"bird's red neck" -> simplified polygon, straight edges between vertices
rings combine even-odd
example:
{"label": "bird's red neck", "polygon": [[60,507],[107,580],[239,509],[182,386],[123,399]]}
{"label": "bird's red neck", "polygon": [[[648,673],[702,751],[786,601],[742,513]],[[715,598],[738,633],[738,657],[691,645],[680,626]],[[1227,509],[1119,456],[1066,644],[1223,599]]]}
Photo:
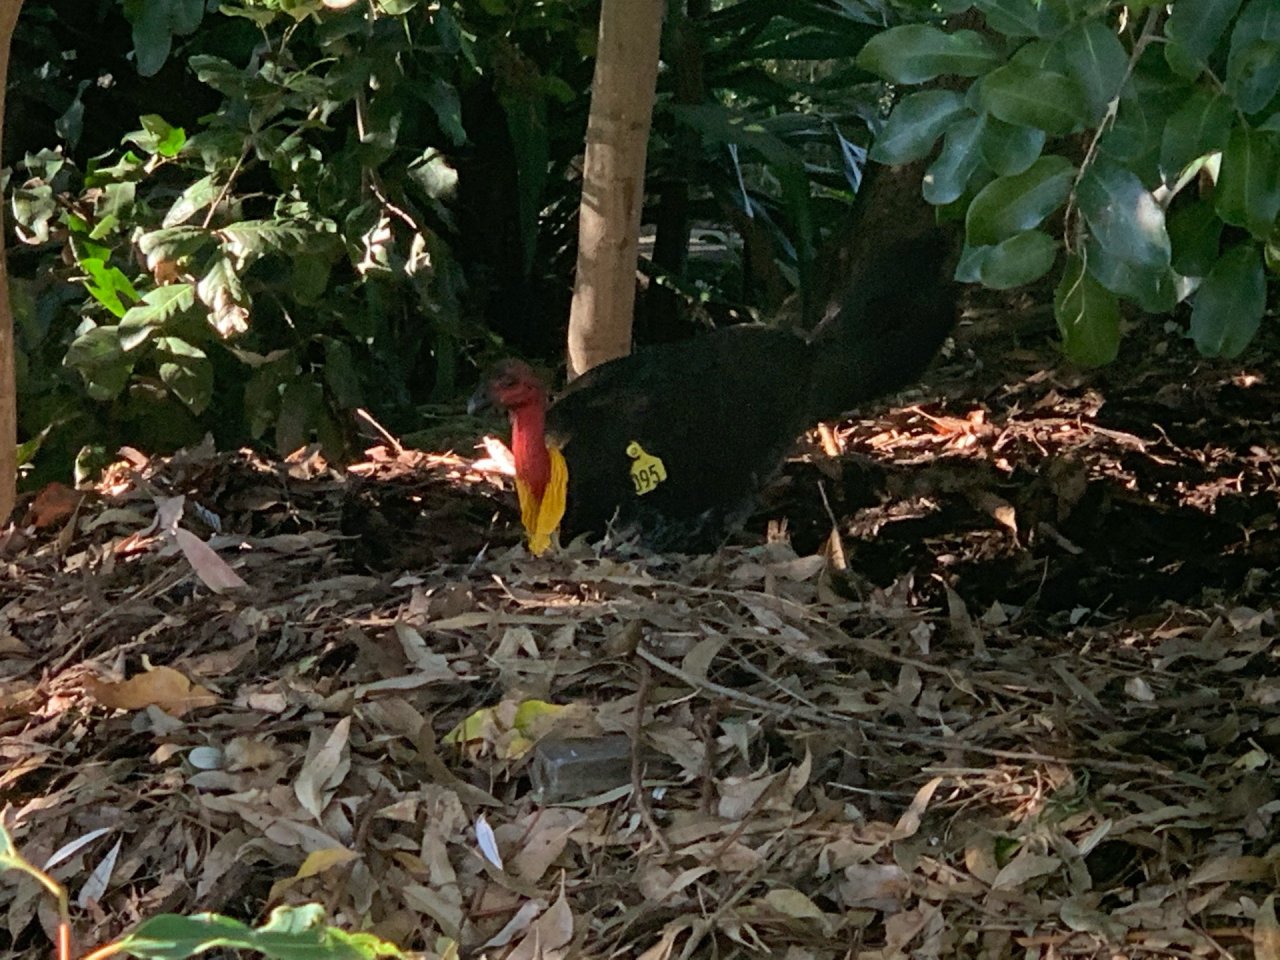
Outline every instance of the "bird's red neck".
{"label": "bird's red neck", "polygon": [[544,396],[537,400],[510,409],[509,413],[512,426],[512,442],[511,447],[517,475],[539,499],[543,496],[551,474],[551,464],[546,442],[545,425],[546,402]]}

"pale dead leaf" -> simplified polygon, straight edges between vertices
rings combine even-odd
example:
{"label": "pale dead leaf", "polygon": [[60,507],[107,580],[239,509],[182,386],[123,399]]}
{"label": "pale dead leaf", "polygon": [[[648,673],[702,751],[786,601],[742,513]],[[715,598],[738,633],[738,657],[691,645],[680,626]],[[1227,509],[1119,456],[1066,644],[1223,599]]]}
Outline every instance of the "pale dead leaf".
{"label": "pale dead leaf", "polygon": [[179,527],[172,534],[179,547],[201,581],[215,593],[222,593],[230,589],[247,587],[246,582],[206,543],[194,534],[184,528]]}
{"label": "pale dead leaf", "polygon": [[1022,851],[1001,869],[994,879],[992,885],[993,889],[1004,890],[1018,889],[1030,880],[1053,873],[1062,867],[1062,860],[1056,856],[1035,854]]}
{"label": "pale dead leaf", "polygon": [[327,802],[326,791],[336,789],[345,777],[350,767],[350,762],[346,755],[351,720],[349,716],[343,718],[327,736],[321,731],[314,731],[306,760],[294,784],[294,793],[305,810],[318,820]]}
{"label": "pale dead leaf", "polygon": [[919,829],[925,811],[935,791],[942,782],[942,777],[935,777],[920,787],[907,810],[901,815],[892,832],[890,839],[896,841],[906,839],[914,835]]}
{"label": "pale dead leaf", "polygon": [[507,960],[547,960],[560,955],[557,951],[569,944],[573,937],[573,917],[562,887],[560,896],[534,923],[526,936],[507,956]]}
{"label": "pale dead leaf", "polygon": [[90,676],[85,678],[84,685],[86,692],[101,705],[108,708],[135,711],[154,706],[175,717],[180,717],[193,709],[215,705],[219,702],[217,696],[202,686],[194,684],[184,675],[170,667],[160,666],[121,682],[106,681]]}
{"label": "pale dead leaf", "polygon": [[483,944],[483,948],[506,946],[527,930],[534,920],[546,906],[545,901],[533,900],[526,900],[506,924],[493,936]]}
{"label": "pale dead leaf", "polygon": [[82,908],[86,908],[91,904],[100,902],[110,886],[110,880],[121,851],[122,843],[122,837],[115,842],[111,849],[95,867],[77,895],[75,903]]}
{"label": "pale dead leaf", "polygon": [[564,850],[570,836],[586,819],[586,814],[563,808],[552,808],[541,813],[520,850],[511,859],[509,871],[532,884],[540,880]]}
{"label": "pale dead leaf", "polygon": [[1280,960],[1280,925],[1277,921],[1275,906],[1275,894],[1269,894],[1259,908],[1252,934],[1255,960]]}

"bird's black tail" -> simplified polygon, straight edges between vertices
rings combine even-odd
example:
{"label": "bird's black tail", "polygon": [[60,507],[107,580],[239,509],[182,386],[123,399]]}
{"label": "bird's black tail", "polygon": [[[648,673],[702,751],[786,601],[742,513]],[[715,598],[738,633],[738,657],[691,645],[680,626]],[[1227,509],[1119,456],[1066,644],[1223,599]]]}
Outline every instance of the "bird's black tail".
{"label": "bird's black tail", "polygon": [[832,418],[867,401],[902,388],[920,376],[954,325],[957,312],[956,285],[951,277],[950,240],[943,233],[937,232],[889,244],[862,259],[835,318],[814,337],[809,402],[814,420]]}

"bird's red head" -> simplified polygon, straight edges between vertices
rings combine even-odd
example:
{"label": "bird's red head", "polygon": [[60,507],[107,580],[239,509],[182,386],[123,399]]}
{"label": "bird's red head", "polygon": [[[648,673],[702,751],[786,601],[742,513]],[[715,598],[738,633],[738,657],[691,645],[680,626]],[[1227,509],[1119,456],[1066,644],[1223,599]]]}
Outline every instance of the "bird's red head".
{"label": "bird's red head", "polygon": [[492,370],[486,384],[487,397],[494,406],[513,412],[531,407],[544,408],[547,402],[547,391],[541,380],[528,364],[518,360],[509,359],[501,362]]}

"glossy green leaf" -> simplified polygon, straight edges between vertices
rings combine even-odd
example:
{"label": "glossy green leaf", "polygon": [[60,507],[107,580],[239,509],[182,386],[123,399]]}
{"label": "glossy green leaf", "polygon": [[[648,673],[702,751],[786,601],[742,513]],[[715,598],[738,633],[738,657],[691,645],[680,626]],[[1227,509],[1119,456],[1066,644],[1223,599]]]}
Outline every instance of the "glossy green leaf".
{"label": "glossy green leaf", "polygon": [[1192,308],[1190,331],[1198,350],[1206,356],[1237,357],[1250,342],[1258,329],[1266,304],[1266,289],[1261,252],[1256,244],[1246,242],[1226,251],[1214,266],[1196,294]]}
{"label": "glossy green leaf", "polygon": [[1001,57],[986,39],[974,31],[963,29],[950,34],[928,24],[905,24],[880,32],[867,41],[857,59],[858,66],[894,83],[913,84],[925,82],[941,75],[978,76],[1000,62]]}
{"label": "glossy green leaf", "polygon": [[1059,40],[1065,59],[1065,72],[1083,92],[1088,107],[1087,122],[1095,123],[1105,115],[1108,105],[1117,97],[1126,72],[1129,57],[1115,33],[1100,19],[1087,19],[1075,24]]}
{"label": "glossy green leaf", "polygon": [[1157,269],[1141,267],[1115,256],[1103,248],[1094,237],[1088,236],[1084,244],[1086,267],[1090,275],[1102,286],[1118,296],[1136,303],[1145,311],[1152,314],[1166,314],[1174,308],[1183,294],[1179,287],[1178,280],[1171,267]]}
{"label": "glossy green leaf", "polygon": [[1170,245],[1162,209],[1134,174],[1126,169],[1100,157],[1086,170],[1077,187],[1077,202],[1093,236],[1109,254],[1141,269],[1156,271],[1168,267],[1170,262]]}
{"label": "glossy green leaf", "polygon": [[1065,19],[1059,10],[1047,3],[1036,3],[1029,0],[976,0],[975,5],[984,15],[986,22],[993,30],[1010,37],[1048,36],[1065,26]]}
{"label": "glossy green leaf", "polygon": [[1232,18],[1240,6],[1242,0],[1193,0],[1193,2],[1174,2],[1165,30],[1166,36],[1198,61],[1207,61]]}
{"label": "glossy green leaf", "polygon": [[1085,366],[1097,366],[1114,361],[1119,349],[1121,321],[1118,301],[1114,295],[1095,281],[1085,269],[1080,256],[1069,257],[1062,277],[1055,292],[1054,311],[1066,354],[1075,362]]}
{"label": "glossy green leaf", "polygon": [[132,33],[137,69],[142,76],[149,77],[158,72],[167,60],[172,44],[173,35],[188,35],[200,24],[205,8],[204,0],[148,0],[142,3],[125,5],[132,25]]}
{"label": "glossy green leaf", "polygon": [[1270,131],[1255,130],[1238,125],[1231,133],[1223,153],[1215,203],[1219,216],[1229,224],[1247,228],[1257,239],[1266,239],[1271,233],[1280,209],[1280,135]]}
{"label": "glossy green leaf", "polygon": [[928,155],[939,137],[953,121],[965,113],[964,99],[960,93],[943,90],[926,90],[911,94],[897,104],[870,152],[871,158],[877,162],[893,165],[908,163]]}
{"label": "glossy green leaf", "polygon": [[1040,156],[1046,141],[1045,132],[1037,127],[1011,124],[993,117],[988,117],[982,133],[981,154],[987,165],[999,176],[1012,176],[1023,172]]}
{"label": "glossy green leaf", "polygon": [[1034,281],[1048,273],[1056,260],[1059,244],[1054,238],[1039,230],[1031,230],[1016,235],[989,248],[979,267],[979,280],[989,288],[999,290],[1011,289]]}
{"label": "glossy green leaf", "polygon": [[1146,183],[1157,183],[1160,176],[1159,160],[1163,134],[1169,119],[1185,102],[1186,88],[1179,85],[1170,75],[1159,73],[1153,75],[1141,70],[1122,89],[1116,118],[1100,139],[1099,152],[1129,168]]}
{"label": "glossy green leaf", "polygon": [[1245,113],[1254,113],[1263,110],[1275,97],[1280,87],[1280,4],[1273,0],[1249,0],[1237,19],[1232,34],[1226,72],[1226,85],[1238,108]]}
{"label": "glossy green leaf", "polygon": [[979,94],[980,104],[993,115],[1007,123],[1036,127],[1054,135],[1067,134],[1083,124],[1086,118],[1083,94],[1076,82],[1062,74],[1038,70],[1019,64],[1008,64],[993,71],[984,78]]}
{"label": "glossy green leaf", "polygon": [[1217,214],[1211,202],[1201,198],[1185,204],[1177,205],[1167,218],[1168,229],[1172,250],[1172,266],[1181,275],[1191,277],[1204,277],[1217,261],[1224,224]]}
{"label": "glossy green leaf", "polygon": [[1182,106],[1169,118],[1162,136],[1160,166],[1166,183],[1172,183],[1187,166],[1197,158],[1225,147],[1231,130],[1234,113],[1230,99],[1205,87],[1196,86],[1190,93]]}
{"label": "glossy green leaf", "polygon": [[1064,202],[1070,191],[1075,169],[1067,159],[1054,155],[1040,157],[1026,172],[1014,176],[997,178],[982,189],[971,202],[966,218],[966,240],[970,245],[977,246],[998,243],[1021,232],[1035,228]]}
{"label": "glossy green leaf", "polygon": [[923,195],[928,203],[938,206],[950,203],[960,198],[964,193],[971,177],[982,163],[982,155],[979,147],[986,121],[985,117],[969,115],[952,123],[945,133],[943,147],[938,156],[925,172],[922,185]]}

